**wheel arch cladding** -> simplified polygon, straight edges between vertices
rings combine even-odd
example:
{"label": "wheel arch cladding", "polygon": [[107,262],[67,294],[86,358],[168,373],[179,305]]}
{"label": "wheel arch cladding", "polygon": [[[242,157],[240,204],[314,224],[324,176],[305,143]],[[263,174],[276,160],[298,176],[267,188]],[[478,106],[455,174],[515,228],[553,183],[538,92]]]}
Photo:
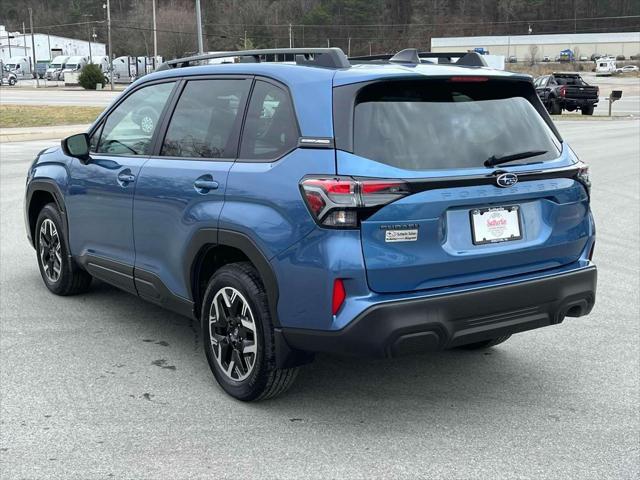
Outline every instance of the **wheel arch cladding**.
{"label": "wheel arch cladding", "polygon": [[57,184],[52,180],[48,180],[38,179],[31,182],[27,188],[26,207],[28,234],[29,240],[33,246],[34,242],[35,229],[38,216],[43,207],[49,203],[55,203],[61,215],[65,238],[68,233],[66,213],[64,206],[63,196]]}
{"label": "wheel arch cladding", "polygon": [[199,319],[202,296],[208,282],[217,269],[227,264],[242,261],[248,261],[256,268],[267,293],[270,314],[274,325],[279,326],[277,311],[277,306],[279,295],[277,279],[266,257],[252,240],[244,234],[227,230],[203,229],[195,234],[187,250],[190,261],[185,264],[189,270],[185,271],[190,287],[190,293],[194,303],[194,315]]}

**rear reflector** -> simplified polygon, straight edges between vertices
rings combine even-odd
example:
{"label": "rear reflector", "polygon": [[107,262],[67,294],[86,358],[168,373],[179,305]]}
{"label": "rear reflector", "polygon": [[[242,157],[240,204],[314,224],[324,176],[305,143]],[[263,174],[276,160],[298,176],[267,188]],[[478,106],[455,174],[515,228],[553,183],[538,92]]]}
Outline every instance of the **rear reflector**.
{"label": "rear reflector", "polygon": [[332,301],[332,314],[335,316],[343,304],[346,297],[346,293],[342,279],[335,279],[334,281]]}

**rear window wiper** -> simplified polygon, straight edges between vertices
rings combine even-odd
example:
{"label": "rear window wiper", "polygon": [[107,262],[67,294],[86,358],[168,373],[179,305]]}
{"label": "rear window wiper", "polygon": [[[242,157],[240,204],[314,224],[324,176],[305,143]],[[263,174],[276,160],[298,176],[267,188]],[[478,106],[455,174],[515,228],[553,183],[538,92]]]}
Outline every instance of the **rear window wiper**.
{"label": "rear window wiper", "polygon": [[548,152],[545,150],[537,150],[533,151],[527,151],[508,155],[497,157],[494,155],[488,158],[484,163],[484,167],[490,167],[501,164],[509,162],[516,160],[528,158],[538,156]]}

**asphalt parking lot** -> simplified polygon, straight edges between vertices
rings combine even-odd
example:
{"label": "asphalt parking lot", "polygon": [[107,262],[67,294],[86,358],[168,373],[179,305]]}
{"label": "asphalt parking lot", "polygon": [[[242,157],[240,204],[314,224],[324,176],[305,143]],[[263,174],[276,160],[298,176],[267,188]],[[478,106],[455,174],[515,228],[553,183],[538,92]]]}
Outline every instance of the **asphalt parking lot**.
{"label": "asphalt parking lot", "polygon": [[41,283],[34,252],[25,239],[22,208],[25,173],[35,153],[55,141],[0,144],[0,474],[2,478],[151,478],[429,478],[468,479],[523,478],[636,479],[640,476],[639,353],[640,189],[640,121],[636,120],[560,122],[559,129],[583,160],[592,165],[593,208],[598,230],[595,260],[599,268],[599,291],[595,309],[589,317],[565,320],[564,324],[518,335],[491,351],[452,351],[387,361],[322,356],[304,370],[287,396],[263,403],[245,404],[232,400],[217,387],[206,364],[199,334],[191,322],[97,281],[89,294],[71,298],[54,297]]}

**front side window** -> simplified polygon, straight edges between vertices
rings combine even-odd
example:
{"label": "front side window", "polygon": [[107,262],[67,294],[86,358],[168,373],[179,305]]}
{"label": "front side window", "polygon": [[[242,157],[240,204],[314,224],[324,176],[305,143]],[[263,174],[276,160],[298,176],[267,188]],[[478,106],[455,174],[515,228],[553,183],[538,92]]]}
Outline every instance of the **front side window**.
{"label": "front side window", "polygon": [[517,163],[537,162],[556,158],[560,151],[560,143],[551,129],[529,101],[521,95],[527,94],[517,82],[467,82],[457,83],[445,81],[401,81],[377,83],[364,88],[358,96],[354,114],[354,154],[402,169],[415,170],[481,167],[491,157],[500,157],[534,151],[543,153]]}
{"label": "front side window", "polygon": [[215,79],[213,80],[194,80],[187,83],[174,111],[162,146],[161,155],[166,156],[205,158],[232,158],[237,148],[237,129],[251,84],[249,79]]}
{"label": "front side window", "polygon": [[110,113],[104,124],[98,145],[96,149],[96,153],[120,155],[146,155],[150,153],[151,141],[164,107],[174,86],[175,82],[170,82],[143,87],[130,95]]}
{"label": "front side window", "polygon": [[249,106],[243,134],[240,158],[245,159],[276,159],[296,147],[299,135],[292,104],[286,91],[279,87],[263,81],[256,81]]}

